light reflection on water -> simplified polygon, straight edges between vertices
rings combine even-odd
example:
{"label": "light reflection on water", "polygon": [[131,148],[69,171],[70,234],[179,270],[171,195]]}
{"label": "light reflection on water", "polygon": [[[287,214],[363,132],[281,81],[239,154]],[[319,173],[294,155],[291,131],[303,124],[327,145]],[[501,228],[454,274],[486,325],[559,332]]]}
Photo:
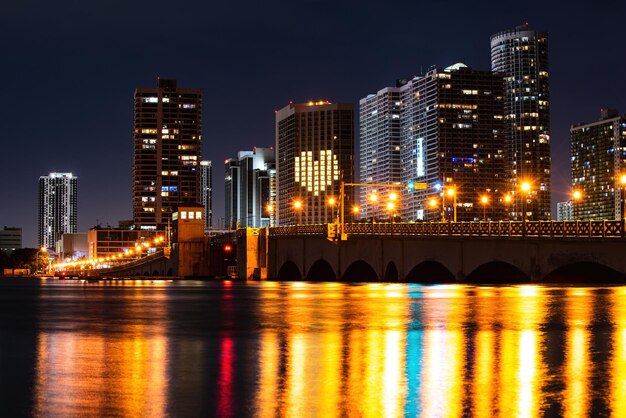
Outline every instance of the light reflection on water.
{"label": "light reflection on water", "polygon": [[[18,341],[14,347],[0,344],[0,359],[16,357],[12,350],[22,350],[27,341],[20,332],[33,330],[34,358],[13,367],[32,368],[31,413],[40,416],[170,416],[388,416],[570,416],[626,416],[626,288],[515,286],[511,287],[431,286],[393,284],[255,283],[155,282],[76,285],[50,282],[14,289],[0,284],[0,306],[17,295],[23,301],[32,299],[37,314],[33,320],[22,319],[19,327],[12,327],[7,313],[0,308],[0,335]],[[0,381],[6,381],[11,365],[0,367]]]}

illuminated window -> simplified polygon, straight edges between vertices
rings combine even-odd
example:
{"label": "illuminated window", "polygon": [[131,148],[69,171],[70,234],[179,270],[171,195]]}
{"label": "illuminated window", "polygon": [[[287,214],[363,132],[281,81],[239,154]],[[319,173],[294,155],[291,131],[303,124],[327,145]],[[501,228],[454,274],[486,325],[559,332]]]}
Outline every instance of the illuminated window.
{"label": "illuminated window", "polygon": [[144,97],[143,99],[142,97],[142,102],[145,103],[158,103],[158,97]]}
{"label": "illuminated window", "polygon": [[188,212],[188,218],[190,219],[194,219],[194,215],[195,215],[193,211],[189,211],[191,212]]}
{"label": "illuminated window", "polygon": [[196,211],[196,219],[202,219],[202,212],[200,211]]}
{"label": "illuminated window", "polygon": [[187,213],[186,211],[182,211],[181,214],[181,219],[187,219]]}

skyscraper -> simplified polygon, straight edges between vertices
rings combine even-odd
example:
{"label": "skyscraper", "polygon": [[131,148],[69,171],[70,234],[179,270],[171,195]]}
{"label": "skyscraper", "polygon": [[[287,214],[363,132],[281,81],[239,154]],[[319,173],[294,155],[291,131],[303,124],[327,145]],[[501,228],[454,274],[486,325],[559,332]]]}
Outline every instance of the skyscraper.
{"label": "skyscraper", "polygon": [[235,158],[225,160],[225,219],[224,226],[230,229],[235,229],[240,218],[239,209],[240,211],[240,195],[239,191],[240,173],[239,160]]}
{"label": "skyscraper", "polygon": [[[381,90],[376,94],[371,94],[360,100],[359,107],[360,133],[360,182],[374,184],[392,184],[401,182],[401,158],[400,129],[402,85],[406,84],[406,80],[398,80],[396,87],[388,87]],[[394,190],[398,191],[398,187],[378,187],[374,188],[362,187],[359,191],[360,217],[365,218],[379,218],[384,215],[384,208],[373,202],[367,197],[374,193],[385,196]]]}
{"label": "skyscraper", "polygon": [[[514,219],[526,218],[538,220],[549,220],[551,216],[550,147],[550,113],[548,55],[548,33],[529,30],[528,24],[511,30],[500,32],[491,36],[491,56],[492,70],[504,76],[505,116],[508,128],[507,138],[508,186],[515,198],[512,203],[511,214]],[[522,182],[530,183],[530,192],[519,192]]]}
{"label": "skyscraper", "polygon": [[621,178],[626,172],[626,115],[620,117],[616,110],[603,110],[599,121],[572,126],[570,131],[572,160],[572,189],[581,192],[581,198],[572,202],[573,217],[577,219],[588,220],[621,220],[624,216],[624,201],[626,185],[622,184]]}
{"label": "skyscraper", "polygon": [[159,80],[157,87],[137,88],[134,95],[135,110],[133,181],[133,210],[135,226],[141,229],[164,229],[179,205],[185,202],[201,203],[200,172],[202,94],[200,89],[177,87],[176,80]]}
{"label": "skyscraper", "polygon": [[70,173],[51,173],[47,176],[41,176],[39,179],[39,247],[55,248],[56,243],[61,237],[62,233],[76,233],[77,227],[77,178]]}
{"label": "skyscraper", "polygon": [[225,210],[230,227],[263,227],[270,224],[275,196],[275,156],[273,148],[255,148],[251,151],[240,151],[237,159],[230,159],[225,162],[226,204]]}
{"label": "skyscraper", "polygon": [[208,160],[200,161],[201,173],[201,202],[204,207],[204,215],[205,229],[212,227],[212,162]]}
{"label": "skyscraper", "polygon": [[[502,219],[504,215],[504,166],[504,139],[502,78],[489,71],[473,70],[460,62],[444,69],[431,68],[423,77],[417,77],[401,87],[402,107],[401,111],[402,183],[408,185],[399,209],[404,220],[434,220],[453,219],[455,212],[457,221],[468,221],[486,219]],[[426,183],[427,188],[423,190],[412,189],[411,184]],[[487,206],[480,201],[484,196],[487,200]]]}
{"label": "skyscraper", "polygon": [[[347,183],[353,182],[353,170],[354,110],[352,104],[332,104],[326,100],[301,104],[290,104],[276,112],[277,200],[276,221],[278,225],[322,223],[332,222],[337,215],[341,180]],[[353,203],[353,188],[349,187],[346,191],[345,207],[350,208]],[[336,199],[336,205],[330,205],[328,201],[332,197]]]}

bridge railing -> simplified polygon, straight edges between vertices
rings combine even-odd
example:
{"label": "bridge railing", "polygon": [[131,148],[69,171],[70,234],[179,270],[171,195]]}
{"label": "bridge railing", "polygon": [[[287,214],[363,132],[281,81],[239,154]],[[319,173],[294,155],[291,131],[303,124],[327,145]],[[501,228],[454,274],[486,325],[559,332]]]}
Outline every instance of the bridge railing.
{"label": "bridge railing", "polygon": [[[454,237],[504,237],[527,238],[543,238],[614,239],[625,238],[624,221],[602,220],[600,221],[503,221],[469,222],[427,222],[405,223],[350,223],[344,225],[344,232],[349,235],[361,236],[376,235],[423,236]],[[328,231],[328,224],[316,224],[312,225],[296,225],[273,227],[269,228],[270,236],[326,235]],[[260,234],[265,235],[264,228]]]}

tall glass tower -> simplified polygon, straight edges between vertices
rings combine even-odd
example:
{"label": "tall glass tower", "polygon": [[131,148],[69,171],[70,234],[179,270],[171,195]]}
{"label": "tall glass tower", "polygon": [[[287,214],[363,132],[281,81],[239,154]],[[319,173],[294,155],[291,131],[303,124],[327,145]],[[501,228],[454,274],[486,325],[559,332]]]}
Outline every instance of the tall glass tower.
{"label": "tall glass tower", "polygon": [[[500,32],[491,36],[491,55],[492,71],[499,73],[504,77],[505,117],[507,124],[507,140],[506,153],[508,164],[508,186],[514,197],[509,215],[515,219],[549,220],[551,216],[551,189],[550,172],[551,168],[550,145],[550,116],[548,58],[548,33],[529,30],[527,24],[513,29]],[[528,191],[522,191],[523,183],[529,183]]]}
{"label": "tall glass tower", "polygon": [[39,247],[55,248],[55,244],[61,237],[63,233],[76,233],[77,229],[77,177],[72,175],[72,173],[51,173],[47,176],[41,176],[39,179]]}

